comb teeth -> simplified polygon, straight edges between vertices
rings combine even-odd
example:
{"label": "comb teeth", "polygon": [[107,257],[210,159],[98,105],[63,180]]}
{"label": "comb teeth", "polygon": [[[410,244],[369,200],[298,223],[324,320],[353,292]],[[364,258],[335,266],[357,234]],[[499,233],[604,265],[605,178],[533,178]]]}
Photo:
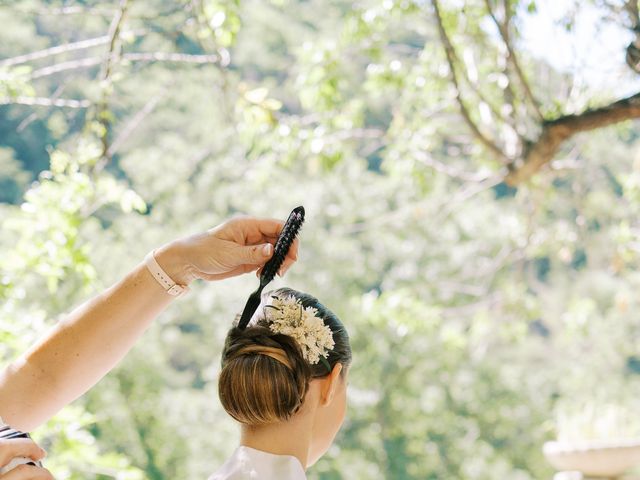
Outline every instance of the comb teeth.
{"label": "comb teeth", "polygon": [[260,281],[263,286],[272,281],[278,271],[282,265],[291,246],[303,224],[305,211],[301,205],[292,211],[283,228],[274,248],[274,253],[271,259],[265,265],[261,274]]}

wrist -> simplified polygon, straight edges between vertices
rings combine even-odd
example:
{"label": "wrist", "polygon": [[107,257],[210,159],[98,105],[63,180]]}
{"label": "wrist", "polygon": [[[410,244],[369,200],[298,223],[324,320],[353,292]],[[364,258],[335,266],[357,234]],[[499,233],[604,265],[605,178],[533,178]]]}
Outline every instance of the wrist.
{"label": "wrist", "polygon": [[186,248],[178,240],[165,245],[155,250],[154,256],[159,265],[176,284],[183,286],[188,286],[191,282],[197,278],[194,267],[188,260]]}

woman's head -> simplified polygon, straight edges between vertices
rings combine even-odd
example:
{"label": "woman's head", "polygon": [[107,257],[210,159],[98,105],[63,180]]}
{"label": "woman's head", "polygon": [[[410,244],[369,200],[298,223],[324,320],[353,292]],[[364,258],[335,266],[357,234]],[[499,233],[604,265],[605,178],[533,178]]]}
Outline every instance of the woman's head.
{"label": "woman's head", "polygon": [[[257,427],[290,421],[302,408],[311,385],[322,399],[314,411],[318,421],[314,423],[314,449],[320,454],[328,448],[344,418],[346,398],[346,374],[351,361],[351,351],[348,335],[341,321],[313,296],[287,288],[283,288],[263,294],[263,301],[256,314],[246,329],[232,328],[227,336],[222,356],[222,369],[219,381],[219,394],[223,407],[231,416],[244,425]],[[301,323],[304,315],[315,317],[301,333],[283,325],[288,319],[279,317],[276,313],[285,310],[277,307],[283,305],[298,305]],[[309,338],[318,338],[319,349]]]}

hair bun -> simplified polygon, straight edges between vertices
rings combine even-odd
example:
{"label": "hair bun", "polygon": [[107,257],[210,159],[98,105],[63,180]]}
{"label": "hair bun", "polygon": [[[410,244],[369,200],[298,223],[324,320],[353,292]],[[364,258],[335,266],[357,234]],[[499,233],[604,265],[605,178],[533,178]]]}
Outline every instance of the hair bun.
{"label": "hair bun", "polygon": [[229,333],[226,340],[222,358],[222,368],[218,384],[219,397],[224,408],[232,417],[241,423],[249,425],[262,425],[287,420],[299,410],[306,394],[311,376],[310,367],[304,359],[300,348],[294,339],[285,335],[273,333],[268,327],[253,326],[242,330],[234,327]]}
{"label": "hair bun", "polygon": [[307,393],[311,378],[321,378],[328,375],[327,363],[330,371],[340,362],[344,373],[352,361],[351,349],[347,332],[339,318],[311,295],[288,288],[280,288],[262,295],[275,295],[284,298],[292,296],[299,300],[302,308],[314,308],[316,314],[331,331],[333,345],[325,361],[311,364],[304,358],[301,347],[293,336],[273,332],[267,323],[256,320],[256,324],[242,329],[236,327],[231,329],[227,336],[222,356],[222,369],[218,385],[220,401],[227,412],[240,423],[256,426],[287,420],[299,410]]}

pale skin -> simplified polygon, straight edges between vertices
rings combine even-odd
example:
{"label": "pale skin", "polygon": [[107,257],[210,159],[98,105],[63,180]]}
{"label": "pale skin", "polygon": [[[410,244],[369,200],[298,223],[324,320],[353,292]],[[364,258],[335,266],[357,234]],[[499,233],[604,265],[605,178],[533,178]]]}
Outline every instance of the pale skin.
{"label": "pale skin", "polygon": [[[63,407],[79,397],[94,385],[122,359],[158,315],[177,299],[168,294],[151,275],[144,264],[140,263],[121,280],[99,295],[76,308],[0,374],[0,415],[6,423],[19,430],[30,431],[42,424]],[[160,266],[178,285],[188,285],[197,279],[210,281],[223,279],[255,271],[258,275],[265,262],[273,255],[273,246],[284,223],[278,220],[243,217],[233,219],[206,232],[174,241],[156,250],[155,257]],[[32,442],[27,439],[0,442],[0,467],[16,456],[26,456],[37,460],[45,453]],[[0,476],[0,480],[20,480],[52,478],[44,469],[24,466]],[[297,240],[292,246],[279,272],[282,276],[297,259],[298,245]]]}
{"label": "pale skin", "polygon": [[[0,440],[0,466],[6,466],[14,457],[26,457],[36,461],[40,460],[46,455],[45,451],[35,444],[31,439],[20,438],[18,439],[6,440],[4,439]],[[49,480],[53,478],[50,473],[46,469],[24,464],[26,465],[20,465],[4,475],[0,476],[1,480]]]}
{"label": "pale skin", "polygon": [[346,395],[348,370],[343,371],[343,366],[338,363],[334,367],[329,375],[311,380],[302,407],[290,420],[257,427],[243,425],[241,431],[241,445],[262,451],[278,455],[288,455],[297,458],[305,470],[312,465],[327,451],[344,420],[346,412]]}

